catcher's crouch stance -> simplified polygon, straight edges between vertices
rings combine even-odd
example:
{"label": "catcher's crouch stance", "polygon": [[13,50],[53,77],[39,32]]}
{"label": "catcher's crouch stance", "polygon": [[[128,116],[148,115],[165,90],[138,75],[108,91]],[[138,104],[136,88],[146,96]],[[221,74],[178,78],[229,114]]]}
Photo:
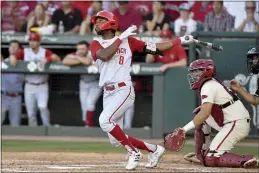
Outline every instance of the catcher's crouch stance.
{"label": "catcher's crouch stance", "polygon": [[[201,106],[195,109],[193,113],[195,115],[194,119],[182,128],[176,129],[174,133],[168,135],[165,139],[165,147],[175,151],[179,151],[183,147],[185,139],[185,133],[195,127],[195,154],[187,154],[185,157],[186,160],[200,162],[205,166],[214,167],[238,167],[249,168],[257,166],[257,160],[251,155],[239,155],[229,152],[237,143],[248,135],[250,126],[250,120],[249,113],[236,95],[225,87],[216,77],[216,72],[213,60],[203,59],[192,62],[189,68],[189,72],[188,77],[191,89],[197,90],[201,100]],[[210,137],[211,127],[219,131],[210,144]]]}

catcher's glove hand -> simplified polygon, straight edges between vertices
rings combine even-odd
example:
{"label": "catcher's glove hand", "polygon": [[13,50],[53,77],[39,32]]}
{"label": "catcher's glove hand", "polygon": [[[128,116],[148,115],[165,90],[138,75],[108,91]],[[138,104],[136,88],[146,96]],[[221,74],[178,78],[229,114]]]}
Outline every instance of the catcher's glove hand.
{"label": "catcher's glove hand", "polygon": [[165,140],[164,145],[167,150],[174,151],[178,152],[179,151],[184,147],[186,139],[184,130],[181,128],[176,128],[174,132],[167,135],[164,140]]}

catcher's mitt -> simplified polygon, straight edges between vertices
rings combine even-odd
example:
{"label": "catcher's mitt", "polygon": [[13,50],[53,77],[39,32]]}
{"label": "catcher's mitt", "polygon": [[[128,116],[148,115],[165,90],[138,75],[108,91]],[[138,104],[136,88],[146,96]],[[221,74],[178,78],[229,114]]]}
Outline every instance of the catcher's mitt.
{"label": "catcher's mitt", "polygon": [[186,139],[184,130],[182,128],[178,128],[172,133],[168,134],[165,138],[165,140],[164,145],[166,149],[170,151],[174,151],[178,152],[179,151],[184,147]]}

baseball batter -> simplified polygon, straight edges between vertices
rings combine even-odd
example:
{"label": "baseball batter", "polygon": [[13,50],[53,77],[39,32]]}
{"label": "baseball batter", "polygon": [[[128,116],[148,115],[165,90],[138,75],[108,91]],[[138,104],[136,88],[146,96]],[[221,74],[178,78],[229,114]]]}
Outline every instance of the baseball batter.
{"label": "baseball batter", "polygon": [[[11,126],[18,126],[20,125],[21,115],[21,109],[23,88],[24,76],[23,74],[9,73],[2,73],[1,78],[2,76],[1,85],[1,94],[2,100],[1,105],[2,111],[1,109],[2,117],[2,122],[4,121],[5,117],[7,111],[9,111],[9,121]],[[10,42],[9,51],[9,56],[14,55],[20,51],[22,49],[22,45],[17,40],[13,40]],[[8,63],[9,59],[10,58],[8,58],[3,61]]]}
{"label": "baseball batter", "polygon": [[[98,85],[98,81],[99,77],[95,75],[81,75],[80,78],[79,90],[81,107],[82,113],[82,119],[85,123],[85,127],[90,127],[94,126],[94,122],[95,108],[96,103],[101,94],[102,90],[101,89]],[[88,46],[89,44],[85,41],[81,41],[79,42],[78,42],[76,47],[77,51],[67,55],[63,60],[63,64],[66,65],[72,66],[73,65],[84,65],[88,66],[92,64],[92,59],[90,51],[88,51]]]}
{"label": "baseball batter", "polygon": [[[185,133],[194,128],[195,128],[195,140],[196,144],[195,148],[196,156],[203,165],[213,167],[241,167],[246,168],[255,167],[257,163],[256,159],[251,155],[242,156],[237,154],[231,153],[230,151],[237,143],[248,135],[250,127],[250,117],[248,112],[237,96],[230,90],[226,88],[216,76],[216,72],[214,62],[208,59],[199,59],[190,64],[188,77],[191,89],[195,90],[199,93],[201,101],[201,106],[194,111],[195,118],[182,128]],[[218,131],[217,135],[213,139],[210,145],[210,137],[211,127]],[[188,155],[184,158],[191,161],[191,157],[195,155]]]}
{"label": "baseball batter", "polygon": [[143,154],[138,150],[141,149],[149,152],[149,161],[146,167],[154,167],[157,165],[165,150],[162,146],[147,143],[127,135],[122,131],[123,120],[123,116],[126,110],[133,105],[135,98],[135,94],[132,85],[130,73],[131,69],[132,54],[135,52],[141,52],[150,53],[155,55],[182,43],[193,43],[193,36],[186,37],[182,37],[179,39],[172,40],[162,43],[146,43],[129,36],[136,35],[135,31],[137,30],[137,26],[131,26],[119,36],[115,36],[115,33],[118,28],[118,20],[111,12],[105,11],[101,11],[91,18],[91,21],[95,26],[96,33],[102,37],[94,40],[91,42],[90,48],[93,59],[100,73],[99,86],[103,88],[104,92],[103,99],[103,110],[99,118],[100,126],[104,132],[107,132],[110,139],[111,144],[116,146],[123,145],[129,153],[128,162],[125,168],[131,170],[136,168]]}
{"label": "baseball batter", "polygon": [[[41,119],[44,126],[48,126],[50,125],[48,104],[48,94],[49,90],[48,85],[48,75],[34,74],[25,75],[25,103],[28,116],[29,120],[29,126],[37,126],[37,120],[36,116],[37,108],[39,108],[40,112]],[[30,61],[39,62],[42,68],[46,63],[56,61],[60,61],[59,57],[51,51],[40,46],[40,35],[32,31],[29,35],[29,48],[22,49],[22,51],[17,54],[10,57],[12,65],[16,66],[18,60]]]}

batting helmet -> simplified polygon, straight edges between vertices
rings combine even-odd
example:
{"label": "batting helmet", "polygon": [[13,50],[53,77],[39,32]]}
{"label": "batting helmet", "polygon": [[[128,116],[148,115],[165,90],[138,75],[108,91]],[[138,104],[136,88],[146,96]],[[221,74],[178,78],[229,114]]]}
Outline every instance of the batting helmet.
{"label": "batting helmet", "polygon": [[[247,65],[248,71],[252,73],[257,74],[259,73],[259,59],[258,61],[259,55],[259,49],[257,47],[254,47],[250,48],[246,54],[247,60]],[[255,55],[257,58],[257,60],[254,59]]]}
{"label": "batting helmet", "polygon": [[98,26],[100,29],[101,30],[109,30],[107,29],[117,30],[118,28],[118,20],[116,16],[112,13],[108,11],[104,10],[99,12],[96,15],[91,17],[91,22],[94,24],[96,24],[96,19],[99,17],[107,19],[108,21],[104,23],[103,24]]}
{"label": "batting helmet", "polygon": [[31,32],[29,35],[29,40],[41,41],[40,40],[40,34],[39,34],[36,32]]}
{"label": "batting helmet", "polygon": [[204,82],[212,78],[216,75],[216,68],[214,64],[213,60],[207,59],[200,59],[191,63],[189,67],[189,72],[187,75],[190,86],[191,89],[193,90],[200,89],[200,88]]}

